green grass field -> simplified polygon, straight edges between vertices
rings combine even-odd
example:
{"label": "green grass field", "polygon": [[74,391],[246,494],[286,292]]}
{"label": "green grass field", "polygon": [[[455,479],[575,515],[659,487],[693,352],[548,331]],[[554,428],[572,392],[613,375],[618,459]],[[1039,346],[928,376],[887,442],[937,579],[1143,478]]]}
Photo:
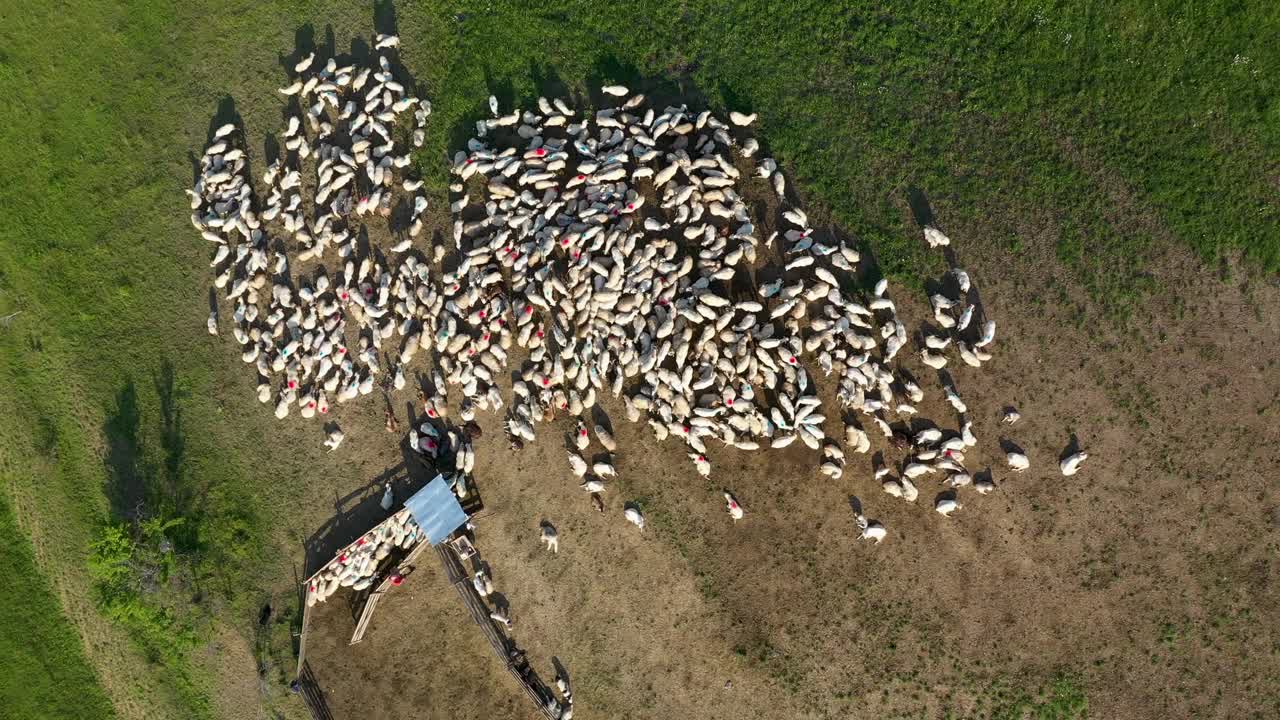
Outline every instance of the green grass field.
{"label": "green grass field", "polygon": [[0,696],[6,701],[2,716],[32,720],[93,719],[115,717],[110,702],[98,685],[93,670],[85,658],[80,639],[66,622],[56,597],[43,577],[32,555],[29,541],[17,524],[7,498],[0,496],[0,543],[5,547],[10,576],[0,589],[0,621],[7,630],[0,638]]}
{"label": "green grass field", "polygon": [[[280,519],[290,499],[259,480],[263,451],[234,444],[235,429],[223,426],[214,390],[232,371],[200,352],[206,285],[204,249],[188,224],[184,189],[214,113],[226,97],[259,132],[276,124],[280,63],[298,38],[323,46],[329,24],[341,50],[393,15],[403,38],[403,60],[437,110],[418,164],[441,190],[443,157],[494,92],[506,103],[557,90],[586,90],[606,80],[643,84],[717,106],[761,112],[760,134],[810,202],[871,247],[885,273],[911,283],[939,266],[916,236],[907,197],[923,190],[951,227],[973,229],[974,241],[1018,251],[1023,217],[1048,217],[1058,254],[1106,313],[1122,321],[1161,288],[1160,261],[1169,248],[1190,247],[1208,264],[1242,254],[1256,273],[1280,271],[1280,48],[1280,4],[1229,1],[1084,3],[968,2],[564,2],[545,12],[515,2],[363,4],[294,0],[264,3],[74,0],[0,5],[0,316],[21,313],[0,327],[0,463],[4,492],[38,504],[32,540],[49,560],[37,569],[5,508],[0,528],[29,592],[9,593],[0,606],[47,643],[37,655],[27,644],[0,643],[0,706],[22,718],[107,717],[112,714],[56,605],[59,595],[109,608],[89,578],[90,543],[143,502],[149,516],[183,521],[167,531],[178,550],[169,592],[122,590],[141,610],[113,614],[131,637],[143,672],[165,677],[166,692],[135,691],[128,669],[100,666],[117,704],[135,692],[162,717],[209,716],[211,691],[182,647],[158,648],[153,632],[208,633],[212,624],[246,633],[261,595],[279,587]],[[198,585],[203,595],[198,606],[185,600]],[[58,577],[52,594],[38,576]]]}

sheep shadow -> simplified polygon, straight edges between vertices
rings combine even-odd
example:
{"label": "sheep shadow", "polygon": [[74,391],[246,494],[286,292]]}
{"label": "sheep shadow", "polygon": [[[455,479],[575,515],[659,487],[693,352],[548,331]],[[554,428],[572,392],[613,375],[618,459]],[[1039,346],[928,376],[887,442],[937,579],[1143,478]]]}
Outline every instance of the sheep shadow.
{"label": "sheep shadow", "polygon": [[914,220],[920,228],[935,224],[935,216],[927,195],[922,189],[914,185],[906,188],[906,198]]}
{"label": "sheep shadow", "polygon": [[884,452],[879,450],[878,450],[871,455],[871,462],[873,473],[878,472],[880,468],[887,467],[885,460]]}
{"label": "sheep shadow", "polygon": [[930,418],[916,415],[911,418],[909,426],[909,430],[913,438],[923,432],[929,430],[936,430],[941,429],[937,422]]}
{"label": "sheep shadow", "polygon": [[999,439],[999,445],[1005,454],[1013,453],[1026,454],[1023,448],[1009,439],[1003,437]]}
{"label": "sheep shadow", "polygon": [[556,679],[561,679],[570,692],[572,692],[572,683],[566,668],[558,657],[553,656],[551,660],[553,668],[555,672]]}
{"label": "sheep shadow", "polygon": [[1069,457],[1077,453],[1081,452],[1081,446],[1078,437],[1074,432],[1069,435],[1069,442],[1059,456],[1059,463],[1063,462]]}
{"label": "sheep shadow", "polygon": [[311,23],[307,23],[295,29],[294,50],[288,55],[278,54],[278,63],[288,76],[292,77],[297,74],[294,69],[301,60],[317,50],[315,43],[315,28]]}
{"label": "sheep shadow", "polygon": [[863,514],[863,508],[861,500],[856,495],[848,495],[848,501],[849,505],[854,515],[859,516]]}
{"label": "sheep shadow", "polygon": [[303,542],[304,556],[304,577],[309,577],[330,561],[339,550],[348,545],[399,510],[403,503],[398,501],[390,510],[383,509],[381,503],[385,487],[389,485],[395,498],[402,500],[409,497],[424,485],[415,481],[404,462],[385,469],[362,486],[342,496],[334,495],[334,515],[316,530]]}
{"label": "sheep shadow", "polygon": [[614,428],[608,415],[601,405],[597,404],[592,407],[592,421],[595,426],[601,427],[611,434],[614,432]]}

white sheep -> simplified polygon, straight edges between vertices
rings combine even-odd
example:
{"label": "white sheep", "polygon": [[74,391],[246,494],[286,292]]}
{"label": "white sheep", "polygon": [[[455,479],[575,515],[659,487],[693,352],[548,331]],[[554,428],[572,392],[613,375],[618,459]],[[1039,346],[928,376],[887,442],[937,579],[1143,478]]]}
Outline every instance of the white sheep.
{"label": "white sheep", "polygon": [[1084,460],[1088,458],[1088,453],[1082,452],[1077,452],[1063,459],[1060,464],[1060,469],[1063,476],[1071,476],[1075,474]]}

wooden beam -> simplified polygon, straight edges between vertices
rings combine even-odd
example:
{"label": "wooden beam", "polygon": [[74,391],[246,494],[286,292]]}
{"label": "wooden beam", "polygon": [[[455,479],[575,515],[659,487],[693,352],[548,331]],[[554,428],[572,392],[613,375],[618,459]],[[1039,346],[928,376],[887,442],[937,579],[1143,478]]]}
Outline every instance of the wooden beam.
{"label": "wooden beam", "polygon": [[298,668],[294,679],[302,675],[305,664],[305,658],[306,642],[312,606],[307,600],[308,595],[308,591],[304,590],[303,612],[303,616],[299,640],[298,663]]}

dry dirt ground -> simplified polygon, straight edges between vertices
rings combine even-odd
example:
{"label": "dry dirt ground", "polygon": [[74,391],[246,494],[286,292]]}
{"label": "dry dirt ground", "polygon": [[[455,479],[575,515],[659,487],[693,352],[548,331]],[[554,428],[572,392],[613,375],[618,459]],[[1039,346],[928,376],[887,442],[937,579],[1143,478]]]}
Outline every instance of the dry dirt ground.
{"label": "dry dirt ground", "polygon": [[[937,482],[926,477],[915,505],[885,495],[872,478],[871,456],[851,455],[844,479],[834,482],[816,473],[816,454],[802,446],[756,454],[711,447],[712,477],[699,478],[676,440],[658,444],[646,427],[628,424],[612,397],[603,404],[621,446],[601,516],[570,474],[562,448],[569,417],[538,428],[539,440],[515,455],[507,449],[496,417],[484,415],[475,476],[487,510],[477,522],[477,544],[514,612],[514,637],[545,678],[556,655],[573,675],[578,718],[988,716],[1017,708],[1021,694],[1063,678],[1086,694],[1091,717],[1248,717],[1279,709],[1280,647],[1275,621],[1280,495],[1267,450],[1280,440],[1280,287],[1227,269],[1217,278],[1177,251],[1162,260],[1167,292],[1127,324],[1101,317],[1053,258],[1052,242],[1027,218],[1022,252],[1010,254],[965,241],[967,228],[949,227],[958,261],[972,276],[988,316],[999,322],[994,360],[979,369],[949,365],[981,440],[966,462],[973,471],[990,468],[999,489],[987,497],[962,488],[964,508],[948,519],[931,512]],[[419,572],[382,604],[362,645],[347,647],[351,614],[340,599],[314,615],[307,654],[338,718],[533,717],[535,713],[493,656],[429,554]],[[334,519],[333,496],[341,496],[342,540],[376,521],[380,478],[402,476],[400,438],[382,431],[382,404],[369,399],[338,412],[349,440],[332,458],[308,450],[321,473],[298,506],[296,531],[306,534]],[[899,360],[926,388],[920,417],[958,428],[933,372],[905,352]],[[890,532],[880,547],[857,541],[849,497],[855,496]],[[890,292],[912,331],[927,314],[924,292],[896,286]],[[1078,476],[1062,478],[1057,460],[1073,441],[1091,454]],[[319,446],[319,430],[292,420],[277,425],[286,442]],[[1005,470],[1002,440],[1025,448],[1033,467],[1017,476]],[[561,532],[560,554],[541,552],[537,528],[545,518]],[[643,534],[622,519],[623,501],[639,502],[650,523]],[[727,487],[747,508],[746,520],[732,525],[719,495]],[[1003,406],[1016,406],[1024,418],[1011,428],[999,423]],[[903,457],[876,438],[873,448],[893,464]],[[257,414],[246,382],[233,401]],[[406,390],[392,398],[403,422],[411,396]]]}
{"label": "dry dirt ground", "polygon": [[348,645],[353,624],[349,603],[339,599],[317,606],[312,615],[312,631],[308,633],[306,657],[334,718],[465,718],[522,717],[530,712],[529,704],[495,657],[453,589],[449,585],[433,553],[427,551],[405,583],[382,600],[362,643]]}

